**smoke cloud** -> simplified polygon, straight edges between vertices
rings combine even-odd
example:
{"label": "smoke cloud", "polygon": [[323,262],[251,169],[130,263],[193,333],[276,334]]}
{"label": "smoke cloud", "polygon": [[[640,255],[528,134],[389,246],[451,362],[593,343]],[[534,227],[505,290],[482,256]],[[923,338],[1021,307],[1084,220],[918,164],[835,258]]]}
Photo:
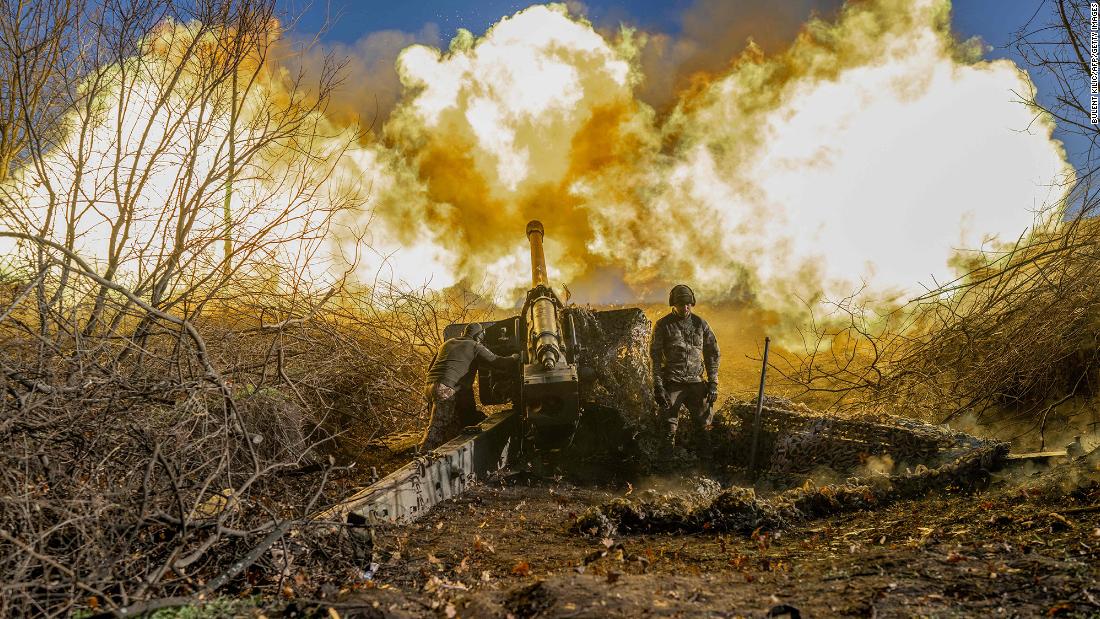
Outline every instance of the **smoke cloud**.
{"label": "smoke cloud", "polygon": [[[789,316],[825,295],[841,296],[862,285],[879,298],[916,289],[920,282],[949,277],[955,252],[1015,239],[1034,222],[1034,208],[1060,201],[1063,182],[1072,174],[1048,117],[1037,117],[1012,94],[1030,90],[1027,75],[1008,60],[983,61],[979,42],[956,40],[950,30],[950,3],[945,0],[868,0],[839,7],[826,0],[776,4],[700,0],[684,17],[684,34],[675,40],[624,27],[614,32],[596,27],[567,4],[535,5],[503,18],[480,37],[463,30],[443,49],[433,28],[417,33],[378,32],[341,51],[350,56],[349,76],[324,118],[314,118],[320,142],[337,144],[319,155],[325,174],[298,173],[300,179],[323,178],[326,185],[298,204],[329,198],[366,205],[342,223],[364,234],[365,245],[338,248],[341,254],[362,256],[359,277],[444,287],[494,288],[497,303],[511,307],[531,283],[524,224],[535,217],[545,223],[547,259],[552,283],[567,285],[577,303],[661,302],[673,282],[692,284],[701,304],[748,300],[765,310]],[[259,209],[287,189],[260,182],[251,196],[241,182],[233,195],[238,210]],[[252,111],[284,99],[274,78]],[[374,118],[385,120],[364,137],[354,119]],[[225,132],[222,118],[209,138],[214,145]],[[112,133],[104,129],[102,147],[110,151]],[[132,117],[139,118],[141,97],[135,95]]]}
{"label": "smoke cloud", "polygon": [[686,91],[706,84],[730,69],[734,59],[750,45],[767,54],[779,53],[788,47],[808,20],[814,16],[834,16],[842,4],[842,0],[795,0],[779,3],[762,0],[698,0],[681,16],[680,33],[675,36],[663,33],[649,33],[639,58],[644,78],[638,92],[638,97],[658,110],[666,110],[676,104]]}
{"label": "smoke cloud", "polygon": [[319,75],[328,56],[344,60],[340,82],[332,94],[327,114],[335,123],[346,126],[356,124],[366,127],[380,127],[402,96],[402,86],[394,67],[398,56],[404,49],[416,44],[439,46],[441,41],[438,25],[428,24],[418,32],[413,33],[396,30],[373,31],[351,44],[337,43],[323,46],[309,45],[295,54],[288,56],[287,60],[296,64],[308,75]]}
{"label": "smoke cloud", "polygon": [[[950,30],[950,4],[942,0],[879,0],[847,4],[830,20],[814,17],[800,27],[787,47],[762,37],[776,52],[750,44],[715,73],[696,72],[693,87],[682,90],[666,112],[647,101],[647,36],[626,28],[611,36],[560,5],[533,6],[501,20],[480,38],[461,31],[446,50],[418,44],[405,49],[396,62],[404,94],[371,149],[387,163],[373,183],[373,237],[381,243],[387,276],[441,286],[497,284],[499,302],[511,305],[528,283],[524,223],[534,217],[546,223],[548,261],[554,283],[566,283],[580,302],[620,302],[661,298],[672,282],[692,283],[702,303],[751,298],[765,308],[784,311],[827,295],[845,294],[865,282],[875,295],[895,294],[950,275],[949,261],[958,248],[979,248],[1014,238],[1034,223],[1034,208],[1059,201],[1062,181],[1071,173],[1048,118],[1037,118],[1011,94],[1029,90],[1028,77],[1009,61],[982,61],[979,42],[957,42]],[[684,22],[701,31],[711,5],[702,1]],[[732,19],[712,32],[729,32],[729,23],[751,33],[757,22]],[[798,11],[829,7],[807,2]]]}

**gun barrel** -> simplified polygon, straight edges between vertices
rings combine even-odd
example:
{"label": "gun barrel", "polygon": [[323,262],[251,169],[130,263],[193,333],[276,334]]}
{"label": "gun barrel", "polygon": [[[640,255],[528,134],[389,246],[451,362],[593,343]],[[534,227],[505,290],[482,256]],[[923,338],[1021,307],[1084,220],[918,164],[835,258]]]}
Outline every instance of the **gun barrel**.
{"label": "gun barrel", "polygon": [[526,232],[531,248],[532,278],[532,288],[537,289],[541,286],[547,289],[546,293],[533,299],[530,310],[530,347],[534,358],[547,370],[554,368],[563,357],[561,332],[555,302],[549,290],[543,245],[544,231],[543,224],[536,219],[527,223]]}
{"label": "gun barrel", "polygon": [[557,328],[557,322],[555,308],[548,298],[537,300],[532,309],[533,331],[533,347],[536,358],[543,367],[548,370],[556,366],[561,357],[560,346],[560,338]]}
{"label": "gun barrel", "polygon": [[531,220],[526,227],[526,234],[530,244],[531,252],[532,276],[532,287],[543,285],[548,285],[545,258],[543,245],[544,233],[544,229],[542,223],[537,220]]}

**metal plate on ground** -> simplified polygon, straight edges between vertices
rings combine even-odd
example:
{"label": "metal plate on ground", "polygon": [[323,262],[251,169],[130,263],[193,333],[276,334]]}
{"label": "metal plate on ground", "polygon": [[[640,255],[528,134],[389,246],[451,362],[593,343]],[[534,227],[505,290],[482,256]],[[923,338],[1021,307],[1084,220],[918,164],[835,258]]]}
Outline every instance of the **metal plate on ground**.
{"label": "metal plate on ground", "polygon": [[338,520],[356,524],[379,522],[403,523],[416,520],[436,504],[459,494],[476,481],[507,465],[518,449],[519,435],[519,416],[513,409],[492,415],[478,425],[467,428],[457,437],[429,453],[420,456],[408,464],[368,487],[358,492],[321,516],[321,520]]}

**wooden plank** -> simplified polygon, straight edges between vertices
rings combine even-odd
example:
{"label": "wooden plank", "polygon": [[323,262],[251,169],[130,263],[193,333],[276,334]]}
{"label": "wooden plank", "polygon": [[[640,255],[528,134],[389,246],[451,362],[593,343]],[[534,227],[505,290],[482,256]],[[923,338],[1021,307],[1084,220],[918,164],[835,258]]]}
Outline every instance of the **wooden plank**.
{"label": "wooden plank", "polygon": [[1051,451],[1020,453],[1011,453],[1007,456],[1007,460],[1011,462],[1016,461],[1039,460],[1043,460],[1060,457],[1067,457],[1068,453],[1064,450],[1053,450]]}

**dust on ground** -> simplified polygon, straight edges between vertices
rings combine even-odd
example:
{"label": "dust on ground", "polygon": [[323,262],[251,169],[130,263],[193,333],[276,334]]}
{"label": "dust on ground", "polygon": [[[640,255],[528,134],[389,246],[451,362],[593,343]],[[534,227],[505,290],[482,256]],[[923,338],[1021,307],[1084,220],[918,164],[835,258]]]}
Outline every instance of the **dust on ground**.
{"label": "dust on ground", "polygon": [[300,607],[342,616],[401,617],[633,617],[844,616],[908,617],[1037,616],[1085,617],[1100,614],[1100,489],[1093,464],[1033,473],[1009,470],[980,493],[952,490],[884,507],[798,523],[774,533],[746,535],[710,532],[590,537],[571,532],[571,526],[587,508],[641,489],[630,487],[577,487],[566,482],[513,475],[491,481],[433,509],[424,519],[411,525],[375,530],[371,576],[346,585],[339,594]]}

